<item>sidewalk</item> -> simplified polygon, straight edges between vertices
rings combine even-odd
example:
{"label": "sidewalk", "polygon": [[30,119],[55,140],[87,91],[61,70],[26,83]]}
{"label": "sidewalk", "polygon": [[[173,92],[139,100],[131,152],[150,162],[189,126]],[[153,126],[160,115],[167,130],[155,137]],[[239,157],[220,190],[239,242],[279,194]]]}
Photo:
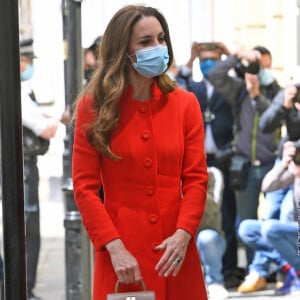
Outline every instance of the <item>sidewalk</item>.
{"label": "sidewalk", "polygon": [[[40,186],[40,190],[44,191],[43,195],[50,194],[50,197],[41,197],[40,204],[40,210],[41,232],[42,238],[38,269],[38,278],[35,290],[35,294],[45,300],[64,300],[66,295],[65,288],[65,261],[64,257],[65,253],[64,240],[64,207],[60,181],[60,178],[49,178],[49,180],[41,180]],[[60,192],[61,196],[57,197]],[[49,190],[49,194],[45,192]]]}
{"label": "sidewalk", "polygon": [[41,248],[38,267],[37,283],[34,292],[44,300],[65,300],[65,270],[64,223],[64,201],[62,189],[62,165],[63,141],[65,133],[62,126],[56,135],[51,141],[50,148],[47,154],[39,158],[38,162],[40,177],[39,193],[40,199],[40,218],[41,234],[42,238],[41,243]]}

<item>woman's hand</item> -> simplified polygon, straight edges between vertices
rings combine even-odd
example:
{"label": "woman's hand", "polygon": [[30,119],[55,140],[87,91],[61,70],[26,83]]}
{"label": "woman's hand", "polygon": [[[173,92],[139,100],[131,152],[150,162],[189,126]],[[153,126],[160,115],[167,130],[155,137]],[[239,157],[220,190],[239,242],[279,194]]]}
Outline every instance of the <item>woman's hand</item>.
{"label": "woman's hand", "polygon": [[140,271],[137,260],[129,253],[120,239],[116,239],[106,244],[106,248],[110,255],[112,264],[115,272],[119,281],[126,284],[138,282],[142,279]]}
{"label": "woman's hand", "polygon": [[188,244],[191,238],[191,235],[183,229],[177,229],[175,233],[171,236],[166,239],[159,245],[155,249],[158,251],[165,250],[165,251],[155,268],[159,273],[159,275],[167,277],[171,275],[176,276],[180,269],[185,258],[186,253]]}

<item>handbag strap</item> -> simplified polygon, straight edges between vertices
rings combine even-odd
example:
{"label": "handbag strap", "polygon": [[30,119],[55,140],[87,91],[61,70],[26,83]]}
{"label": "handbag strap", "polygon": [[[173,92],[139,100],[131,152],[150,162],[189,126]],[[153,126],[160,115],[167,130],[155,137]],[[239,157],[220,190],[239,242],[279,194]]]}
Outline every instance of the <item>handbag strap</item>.
{"label": "handbag strap", "polygon": [[[119,292],[119,288],[121,284],[121,283],[118,279],[115,286],[115,293],[118,293]],[[138,283],[142,285],[143,290],[146,291],[146,286],[142,278]]]}

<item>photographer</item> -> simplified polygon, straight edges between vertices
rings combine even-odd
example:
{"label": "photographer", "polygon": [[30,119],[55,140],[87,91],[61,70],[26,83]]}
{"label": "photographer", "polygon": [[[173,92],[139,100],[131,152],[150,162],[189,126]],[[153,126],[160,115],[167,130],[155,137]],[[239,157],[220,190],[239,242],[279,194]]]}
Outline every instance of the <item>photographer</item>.
{"label": "photographer", "polygon": [[271,132],[277,128],[282,125],[286,125],[287,133],[290,140],[297,140],[300,136],[300,84],[296,85],[290,84],[284,90],[280,91],[266,111],[262,115],[260,119],[259,125],[260,129],[264,132]]}
{"label": "photographer", "polygon": [[[258,251],[263,251],[266,257],[278,266],[278,273],[280,273],[284,283],[276,289],[276,294],[288,294],[296,291],[300,291],[300,283],[299,279],[300,273],[300,261],[297,255],[297,249],[300,256],[300,237],[297,219],[299,223],[299,214],[297,211],[297,205],[299,211],[300,191],[300,139],[296,142],[288,141],[284,143],[283,148],[282,160],[269,171],[264,178],[262,184],[262,192],[271,192],[288,187],[289,185],[293,184],[294,219],[285,223],[280,220],[272,219],[262,221],[254,220],[246,220],[241,223],[240,230],[248,234],[242,235],[243,239],[249,246]],[[259,276],[264,279],[264,274],[259,269]],[[298,234],[298,247],[297,244],[297,232]]]}
{"label": "photographer", "polygon": [[[261,46],[257,46],[252,50],[234,55],[228,56],[226,60],[222,61],[207,74],[208,79],[214,86],[217,91],[231,106],[235,116],[236,131],[235,142],[236,155],[232,159],[232,167],[236,173],[231,172],[231,181],[234,185],[238,215],[241,220],[248,219],[257,219],[257,212],[261,182],[264,176],[272,167],[276,156],[277,142],[276,132],[264,133],[258,127],[259,118],[268,107],[271,101],[281,88],[271,74],[272,56],[269,50]],[[252,261],[253,251],[246,247],[248,265]],[[228,74],[231,69],[235,69],[238,76],[234,78]]]}

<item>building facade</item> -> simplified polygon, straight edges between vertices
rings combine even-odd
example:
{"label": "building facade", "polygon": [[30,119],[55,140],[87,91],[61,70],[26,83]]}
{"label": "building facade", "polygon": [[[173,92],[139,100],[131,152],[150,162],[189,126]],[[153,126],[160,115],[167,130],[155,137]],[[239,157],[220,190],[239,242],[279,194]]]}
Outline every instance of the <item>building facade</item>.
{"label": "building facade", "polygon": [[[143,4],[156,7],[166,16],[169,24],[176,62],[184,65],[190,54],[190,48],[193,41],[222,41],[233,51],[240,49],[248,50],[257,45],[263,45],[270,49],[273,55],[273,65],[275,75],[283,85],[287,84],[300,64],[300,0],[166,0],[162,1],[158,0],[113,0],[69,0],[81,2],[82,12],[82,47],[88,47],[98,35],[103,34],[106,26],[113,14],[121,7],[127,4]],[[67,0],[19,0],[20,24],[20,34],[24,37],[32,35],[35,41],[35,49],[39,58],[36,62],[36,79],[37,93],[41,95],[40,100],[46,103],[63,102],[63,64],[64,52],[62,26],[62,2]]]}

